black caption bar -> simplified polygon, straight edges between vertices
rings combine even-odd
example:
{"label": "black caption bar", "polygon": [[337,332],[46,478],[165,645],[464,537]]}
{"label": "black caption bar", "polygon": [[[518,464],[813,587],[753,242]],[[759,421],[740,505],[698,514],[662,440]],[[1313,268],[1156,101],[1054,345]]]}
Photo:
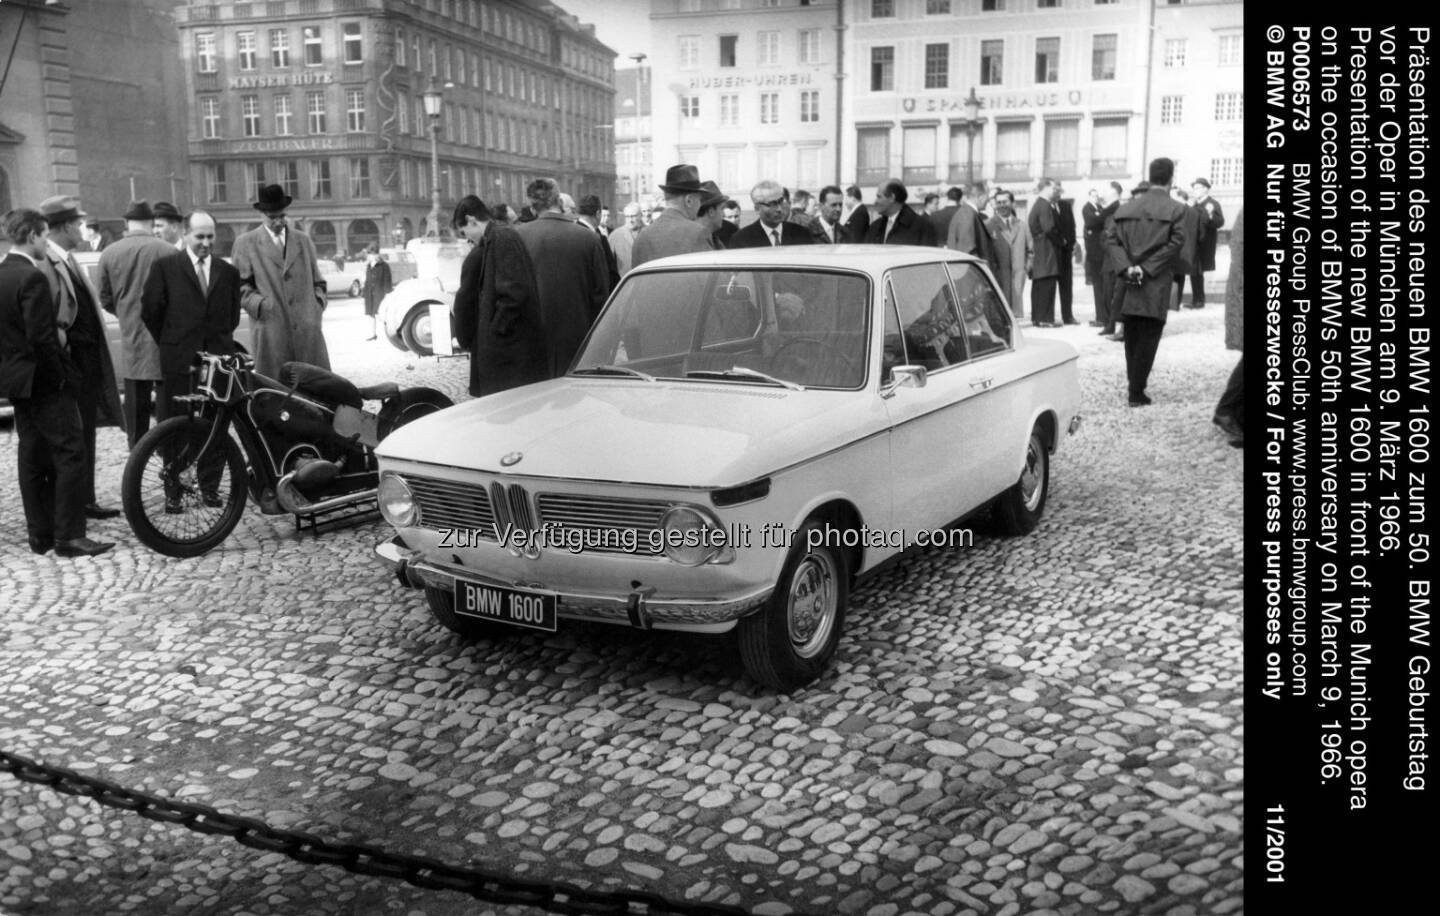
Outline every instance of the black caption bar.
{"label": "black caption bar", "polygon": [[1247,461],[1247,901],[1257,913],[1297,911],[1318,900],[1324,912],[1362,912],[1383,894],[1420,901],[1429,895],[1415,882],[1434,860],[1434,774],[1429,766],[1432,684],[1432,545],[1428,509],[1434,424],[1431,388],[1432,269],[1429,259],[1436,189],[1430,176],[1431,28],[1417,22],[1324,23],[1278,22],[1267,8],[1262,23],[1247,30],[1247,86],[1260,105],[1247,123],[1250,227],[1247,274],[1263,278],[1252,297],[1246,344],[1264,357],[1247,361],[1252,433]]}

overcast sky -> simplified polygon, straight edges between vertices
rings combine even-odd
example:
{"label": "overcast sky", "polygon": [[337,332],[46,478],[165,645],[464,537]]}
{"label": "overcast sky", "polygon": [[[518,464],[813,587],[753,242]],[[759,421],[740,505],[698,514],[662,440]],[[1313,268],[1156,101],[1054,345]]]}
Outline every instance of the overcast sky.
{"label": "overcast sky", "polygon": [[635,66],[628,56],[637,52],[649,54],[649,14],[651,3],[647,0],[553,0],[558,6],[575,15],[582,21],[595,25],[597,37],[614,50],[617,55],[615,66],[619,69]]}

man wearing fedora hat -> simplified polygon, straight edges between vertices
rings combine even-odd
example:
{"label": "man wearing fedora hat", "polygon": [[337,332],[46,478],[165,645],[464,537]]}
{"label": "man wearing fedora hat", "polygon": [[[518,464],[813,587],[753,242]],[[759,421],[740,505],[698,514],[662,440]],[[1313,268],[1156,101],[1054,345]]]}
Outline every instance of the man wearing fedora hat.
{"label": "man wearing fedora hat", "polygon": [[714,247],[710,230],[694,221],[705,195],[696,166],[685,164],[669,167],[664,183],[659,186],[664,196],[665,209],[636,238],[632,253],[632,267],[656,259],[673,255],[710,250]]}
{"label": "man wearing fedora hat", "polygon": [[153,234],[175,250],[181,250],[185,247],[184,238],[184,217],[174,205],[165,201],[159,201],[153,207]]}
{"label": "man wearing fedora hat", "polygon": [[321,322],[326,302],[326,284],[319,272],[315,245],[306,234],[286,224],[286,211],[292,199],[279,184],[261,187],[255,207],[265,217],[262,225],[236,238],[231,257],[241,276],[242,305],[252,322],[253,356],[258,373],[275,378],[286,361],[301,361],[328,369],[330,364]]}
{"label": "man wearing fedora hat", "polygon": [[119,516],[119,509],[98,505],[93,485],[97,425],[123,426],[118,387],[106,340],[98,293],[71,253],[83,240],[82,230],[85,216],[77,197],[62,195],[46,199],[39,207],[49,226],[46,255],[38,266],[47,277],[57,308],[56,325],[64,330],[70,355],[80,372],[80,382],[75,393],[83,428],[86,462],[83,492],[86,516],[97,520]]}
{"label": "man wearing fedora hat", "polygon": [[714,181],[707,180],[702,183],[703,196],[699,208],[696,221],[710,232],[715,249],[722,249],[726,246],[721,241],[719,235],[721,228],[727,225],[722,208],[727,198]]}
{"label": "man wearing fedora hat", "polygon": [[122,238],[104,249],[99,260],[101,307],[118,318],[121,330],[121,361],[120,374],[123,379],[125,424],[131,449],[148,428],[152,412],[152,399],[156,385],[162,378],[158,344],[141,321],[141,300],[147,278],[158,259],[174,252],[170,245],[154,234],[155,217],[148,203],[142,200],[132,203],[124,216],[127,229]]}

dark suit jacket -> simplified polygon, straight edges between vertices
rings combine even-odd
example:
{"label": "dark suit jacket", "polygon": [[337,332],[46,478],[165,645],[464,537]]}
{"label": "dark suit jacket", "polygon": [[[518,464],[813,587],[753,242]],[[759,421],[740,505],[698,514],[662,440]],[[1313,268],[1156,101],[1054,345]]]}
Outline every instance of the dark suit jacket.
{"label": "dark suit jacket", "polygon": [[539,297],[534,269],[528,250],[515,229],[494,221],[462,264],[461,281],[452,307],[453,333],[462,346],[470,350],[470,394],[478,397],[550,378],[545,335],[541,325]]}
{"label": "dark suit jacket", "polygon": [[1207,197],[1204,201],[1194,206],[1202,212],[1203,234],[1198,243],[1197,249],[1198,269],[1206,271],[1215,270],[1215,258],[1218,240],[1218,233],[1225,223],[1225,218],[1220,204],[1211,197]]}
{"label": "dark suit jacket", "polygon": [[726,221],[711,235],[718,248],[730,248],[730,241],[739,228],[736,224]]}
{"label": "dark suit jacket", "polygon": [[1063,237],[1059,216],[1049,200],[1041,198],[1034,201],[1030,208],[1027,221],[1032,241],[1032,278],[1036,280],[1060,276],[1060,264],[1066,253],[1063,249]]}
{"label": "dark suit jacket", "polygon": [[903,205],[893,218],[896,224],[886,240],[885,231],[889,219],[881,217],[871,222],[865,237],[866,243],[898,245],[904,244],[935,247],[937,243],[932,224],[907,206]]}
{"label": "dark suit jacket", "polygon": [[949,235],[952,220],[956,215],[959,208],[959,204],[950,204],[933,213],[925,215],[925,219],[931,223],[939,244],[944,245]]}
{"label": "dark suit jacket", "polygon": [[1116,276],[1138,265],[1143,271],[1142,285],[1134,286],[1117,279],[1124,289],[1119,292],[1122,313],[1166,321],[1172,292],[1171,284],[1178,257],[1187,242],[1183,226],[1186,212],[1191,209],[1171,199],[1165,188],[1153,188],[1134,197],[1119,208],[1106,232],[1107,256],[1106,269]]}
{"label": "dark suit jacket", "polygon": [[58,392],[73,381],[76,373],[60,343],[56,328],[55,308],[48,283],[43,273],[20,254],[9,253],[0,263],[0,398],[26,398]]}
{"label": "dark suit jacket", "polygon": [[837,223],[834,228],[836,238],[832,240],[826,236],[822,219],[816,218],[811,227],[812,238],[816,244],[838,244],[849,243],[855,240],[845,223]]}
{"label": "dark suit jacket", "polygon": [[233,334],[239,322],[241,305],[241,285],[239,269],[213,255],[208,259],[209,289],[203,291],[187,250],[179,250],[156,261],[147,280],[142,300],[142,322],[159,343],[162,372],[167,376],[187,373],[197,352],[230,353],[235,351]]}
{"label": "dark suit jacket", "polygon": [[850,216],[844,223],[849,231],[851,239],[857,241],[865,240],[870,221],[869,208],[862,203],[855,207]]}
{"label": "dark suit jacket", "polygon": [[[736,249],[756,247],[772,247],[768,232],[760,221],[756,221],[738,230],[732,237],[727,246],[730,249]],[[785,221],[780,224],[781,246],[814,244],[814,240],[809,229],[792,222]]]}

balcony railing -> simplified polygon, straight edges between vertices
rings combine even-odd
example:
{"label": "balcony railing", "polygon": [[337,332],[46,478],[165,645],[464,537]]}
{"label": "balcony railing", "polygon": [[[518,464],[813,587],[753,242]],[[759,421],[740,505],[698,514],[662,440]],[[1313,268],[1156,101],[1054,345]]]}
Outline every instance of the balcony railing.
{"label": "balcony railing", "polygon": [[996,181],[1011,181],[1027,179],[1031,176],[1031,168],[1029,160],[1019,160],[1015,161],[997,161],[996,166]]}
{"label": "balcony railing", "polygon": [[936,182],[936,168],[932,165],[926,166],[904,167],[902,171],[902,179],[906,185],[911,185],[926,183]]}
{"label": "balcony railing", "polygon": [[1128,174],[1128,163],[1126,159],[1119,158],[1117,159],[1094,159],[1091,163],[1091,176],[1096,177],[1122,177]]}
{"label": "balcony railing", "polygon": [[1079,178],[1078,162],[1074,160],[1045,160],[1045,175],[1058,178]]}
{"label": "balcony railing", "polygon": [[888,179],[890,174],[886,168],[859,168],[857,171],[857,183],[863,185],[879,185]]}
{"label": "balcony railing", "polygon": [[[953,184],[969,180],[971,174],[969,164],[965,162],[949,164],[948,181]],[[973,175],[978,179],[983,173],[983,162],[977,159],[973,165]]]}

